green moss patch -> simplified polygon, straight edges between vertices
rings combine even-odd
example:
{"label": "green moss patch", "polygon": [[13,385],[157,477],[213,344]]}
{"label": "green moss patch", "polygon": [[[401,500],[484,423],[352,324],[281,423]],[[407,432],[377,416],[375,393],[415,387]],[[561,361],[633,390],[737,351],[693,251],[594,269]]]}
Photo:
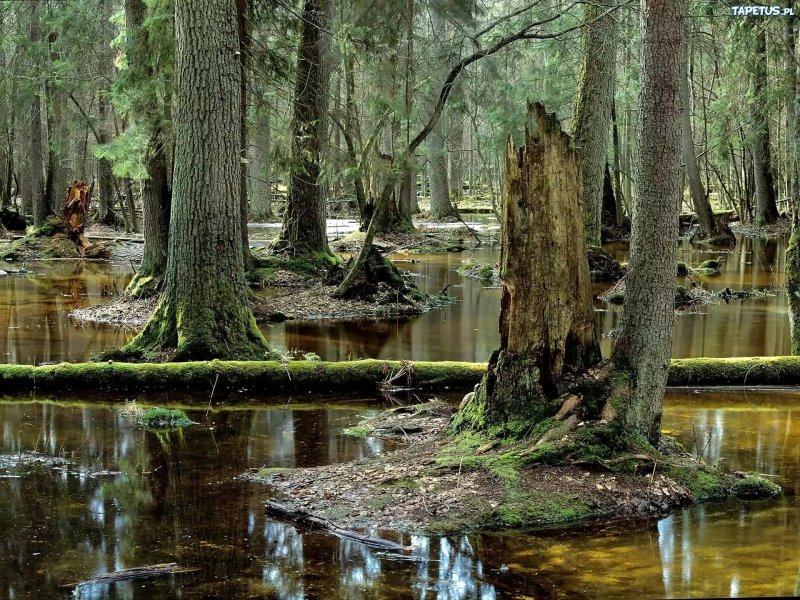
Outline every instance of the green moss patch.
{"label": "green moss patch", "polygon": [[146,410],[137,417],[138,424],[149,429],[178,429],[187,427],[193,423],[188,417],[185,412],[179,409],[171,409],[158,407]]}
{"label": "green moss patch", "polygon": [[759,475],[750,474],[738,479],[734,482],[731,489],[733,494],[738,498],[743,499],[755,499],[768,498],[780,494],[781,490],[780,486]]}

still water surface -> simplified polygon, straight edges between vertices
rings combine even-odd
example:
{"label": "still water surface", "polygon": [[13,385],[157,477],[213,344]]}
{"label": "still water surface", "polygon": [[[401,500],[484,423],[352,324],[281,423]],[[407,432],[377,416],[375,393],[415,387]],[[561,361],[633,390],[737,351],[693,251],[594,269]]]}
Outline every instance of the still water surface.
{"label": "still water surface", "polygon": [[444,538],[407,537],[417,548],[411,556],[395,556],[316,534],[303,533],[265,517],[263,503],[270,496],[267,488],[234,478],[247,469],[268,466],[312,466],[357,459],[384,450],[379,440],[347,438],[340,430],[381,407],[374,402],[346,400],[336,404],[300,406],[287,399],[274,407],[189,412],[198,424],[181,433],[159,434],[131,427],[117,407],[44,402],[39,399],[6,398],[0,405],[0,459],[33,450],[72,461],[62,468],[5,466],[0,485],[0,598],[68,598],[61,584],[85,580],[115,569],[174,561],[199,571],[150,581],[82,587],[76,597],[104,599],[385,598],[487,599],[512,597],[559,598],[611,598],[786,595],[796,592],[800,562],[800,508],[796,495],[800,470],[800,393],[793,391],[671,391],[668,397],[663,428],[678,436],[686,447],[710,460],[723,460],[733,469],[755,470],[775,477],[787,489],[783,498],[750,503],[734,501],[691,508],[663,519],[637,523],[590,525],[569,532],[499,532]]}
{"label": "still water surface", "polygon": [[[398,254],[393,257],[405,261],[397,265],[414,274],[413,281],[432,294],[449,284],[448,291],[459,298],[461,302],[414,318],[308,321],[295,321],[261,326],[268,340],[279,349],[314,352],[327,361],[357,358],[486,361],[498,342],[497,325],[501,290],[487,288],[454,272],[464,259],[470,258],[478,262],[497,262],[499,249],[485,247],[456,254],[420,255]],[[122,344],[134,333],[110,326],[77,323],[67,315],[76,308],[107,301],[116,290],[123,290],[132,275],[130,267],[62,262],[29,262],[32,275],[0,278],[0,362],[32,363],[88,360],[91,354]],[[741,239],[732,254],[699,251],[683,245],[680,258],[693,266],[712,257],[725,260],[721,277],[695,279],[711,290],[773,287],[776,294],[762,300],[738,300],[688,311],[677,318],[673,348],[674,357],[784,355],[790,348],[784,289],[785,239]],[[620,309],[597,304],[596,320],[604,334],[619,325]],[[614,243],[607,248],[621,260],[627,260],[627,245]],[[601,346],[605,355],[610,353],[611,341],[603,338]],[[600,294],[608,284],[595,285],[594,294]],[[0,262],[0,270],[18,266]],[[412,258],[421,262],[405,262]]]}

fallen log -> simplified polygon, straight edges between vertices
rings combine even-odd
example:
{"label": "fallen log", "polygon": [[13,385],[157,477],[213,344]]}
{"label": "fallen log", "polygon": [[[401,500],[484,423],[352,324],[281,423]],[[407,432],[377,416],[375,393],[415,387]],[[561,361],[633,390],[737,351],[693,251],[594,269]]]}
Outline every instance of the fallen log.
{"label": "fallen log", "polygon": [[[393,386],[431,392],[448,390],[458,392],[471,390],[480,380],[486,369],[486,363],[367,360],[334,362],[320,361],[213,361],[178,363],[66,363],[39,366],[8,364],[0,364],[0,389],[5,393],[72,393],[87,390],[119,393],[112,400],[122,402],[126,399],[123,392],[164,391],[210,392],[216,382],[216,393],[246,389],[257,390],[264,397],[288,394],[320,394],[379,393],[388,382]],[[672,359],[668,381],[668,386],[721,386],[800,385],[800,357],[779,356],[773,357]],[[393,380],[392,376],[405,368],[404,376]],[[198,402],[207,403],[208,396],[198,395]]]}
{"label": "fallen log", "polygon": [[195,572],[200,569],[196,567],[181,567],[176,563],[166,563],[147,566],[129,568],[104,574],[90,580],[75,583],[61,584],[61,588],[68,589],[100,584],[109,584],[123,581],[147,579],[174,574]]}
{"label": "fallen log", "polygon": [[339,538],[357,542],[371,548],[390,551],[402,552],[412,551],[412,547],[403,545],[386,539],[363,534],[356,531],[339,527],[326,518],[299,509],[295,509],[268,499],[266,504],[266,514],[271,517],[294,524],[302,528],[328,533]]}
{"label": "fallen log", "polygon": [[90,389],[109,392],[179,390],[209,392],[215,386],[216,393],[252,389],[269,396],[292,393],[336,394],[351,393],[380,393],[381,384],[405,367],[405,376],[395,379],[392,384],[424,391],[468,391],[479,381],[486,364],[457,362],[414,362],[370,360],[331,362],[319,361],[213,361],[178,363],[123,363],[119,362],[85,363],[65,363],[41,366],[0,364],[0,388],[5,392],[74,392]]}

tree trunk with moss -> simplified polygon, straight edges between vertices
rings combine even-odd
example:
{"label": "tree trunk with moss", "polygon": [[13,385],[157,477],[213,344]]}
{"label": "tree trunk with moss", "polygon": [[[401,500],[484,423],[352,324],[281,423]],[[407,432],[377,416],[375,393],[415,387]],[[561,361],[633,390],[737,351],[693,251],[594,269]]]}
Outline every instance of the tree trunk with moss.
{"label": "tree trunk with moss", "polygon": [[589,23],[584,30],[583,39],[582,62],[574,116],[574,137],[581,156],[580,166],[583,190],[587,243],[598,246],[601,242],[601,235],[604,170],[611,126],[611,118],[616,76],[617,15],[612,13],[600,17],[612,3],[586,4],[584,20]]}
{"label": "tree trunk with moss", "polygon": [[[134,118],[150,132],[145,162],[146,176],[141,185],[143,212],[143,226],[145,241],[142,260],[136,274],[125,291],[134,298],[150,296],[159,289],[167,262],[171,201],[171,192],[168,178],[166,145],[162,125],[165,110],[154,93],[150,92],[141,99],[141,103],[134,108]],[[135,81],[144,81],[154,76],[149,56],[148,34],[144,26],[146,15],[146,7],[143,0],[125,0],[124,7],[126,23],[127,48],[126,52],[130,77]]]}
{"label": "tree trunk with moss", "polygon": [[324,146],[327,133],[326,126],[327,70],[325,66],[328,45],[325,31],[329,18],[329,0],[306,0],[303,9],[301,41],[297,57],[297,75],[294,99],[294,111],[292,123],[292,154],[287,208],[283,217],[282,228],[275,246],[275,250],[289,250],[294,254],[317,253],[329,254],[326,229],[326,209],[324,189],[320,182]]}
{"label": "tree trunk with moss", "polygon": [[755,41],[751,75],[754,94],[754,99],[751,106],[752,118],[751,150],[753,162],[756,204],[755,211],[755,222],[759,227],[777,222],[778,216],[770,153],[769,115],[765,107],[768,90],[767,55],[765,31],[757,22],[753,21],[755,30]]}
{"label": "tree trunk with moss", "polygon": [[133,358],[157,357],[178,360],[225,358],[260,359],[274,356],[257,326],[247,301],[249,296],[243,268],[240,210],[240,66],[236,54],[239,47],[234,3],[211,0],[176,0],[175,6],[176,61],[175,162],[172,212],[169,241],[169,252],[163,292],[158,305],[143,331],[118,354]]}
{"label": "tree trunk with moss", "polygon": [[789,305],[789,313],[791,348],[791,355],[800,355],[800,210],[798,210],[799,203],[796,199],[794,203],[792,232],[786,251],[786,292]]}
{"label": "tree trunk with moss", "polygon": [[619,419],[628,434],[643,436],[654,445],[659,441],[663,396],[667,379],[674,320],[675,272],[678,243],[678,202],[681,192],[681,94],[680,89],[682,42],[681,0],[642,0],[641,20],[642,38],[641,63],[641,87],[638,110],[639,147],[634,160],[634,200],[630,256],[626,285],[626,299],[621,328],[612,359],[615,367],[625,381],[622,396],[609,402],[610,416]]}
{"label": "tree trunk with moss", "polygon": [[553,400],[560,395],[559,384],[565,374],[582,372],[600,361],[600,354],[594,328],[590,276],[585,246],[584,219],[580,185],[579,159],[569,137],[561,129],[554,115],[548,115],[542,104],[529,105],[525,145],[518,150],[510,139],[507,151],[500,274],[503,284],[500,324],[500,348],[493,353],[486,376],[457,419],[470,426],[479,428],[520,419],[533,424],[555,413]]}

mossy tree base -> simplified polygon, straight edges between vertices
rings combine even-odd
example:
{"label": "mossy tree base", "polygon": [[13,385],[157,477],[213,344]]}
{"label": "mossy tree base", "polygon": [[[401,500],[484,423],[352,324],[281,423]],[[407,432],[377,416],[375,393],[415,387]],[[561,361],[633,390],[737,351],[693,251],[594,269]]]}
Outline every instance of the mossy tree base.
{"label": "mossy tree base", "polygon": [[175,362],[218,359],[223,360],[275,360],[280,357],[266,342],[257,325],[248,303],[221,302],[214,308],[198,306],[177,308],[168,294],[164,294],[144,330],[129,343],[120,349],[110,350],[100,355],[100,359],[134,362],[155,361]]}
{"label": "mossy tree base", "polygon": [[144,299],[156,296],[160,291],[163,280],[163,274],[156,274],[148,270],[140,269],[134,276],[126,288],[125,292],[130,298],[137,299]]}

